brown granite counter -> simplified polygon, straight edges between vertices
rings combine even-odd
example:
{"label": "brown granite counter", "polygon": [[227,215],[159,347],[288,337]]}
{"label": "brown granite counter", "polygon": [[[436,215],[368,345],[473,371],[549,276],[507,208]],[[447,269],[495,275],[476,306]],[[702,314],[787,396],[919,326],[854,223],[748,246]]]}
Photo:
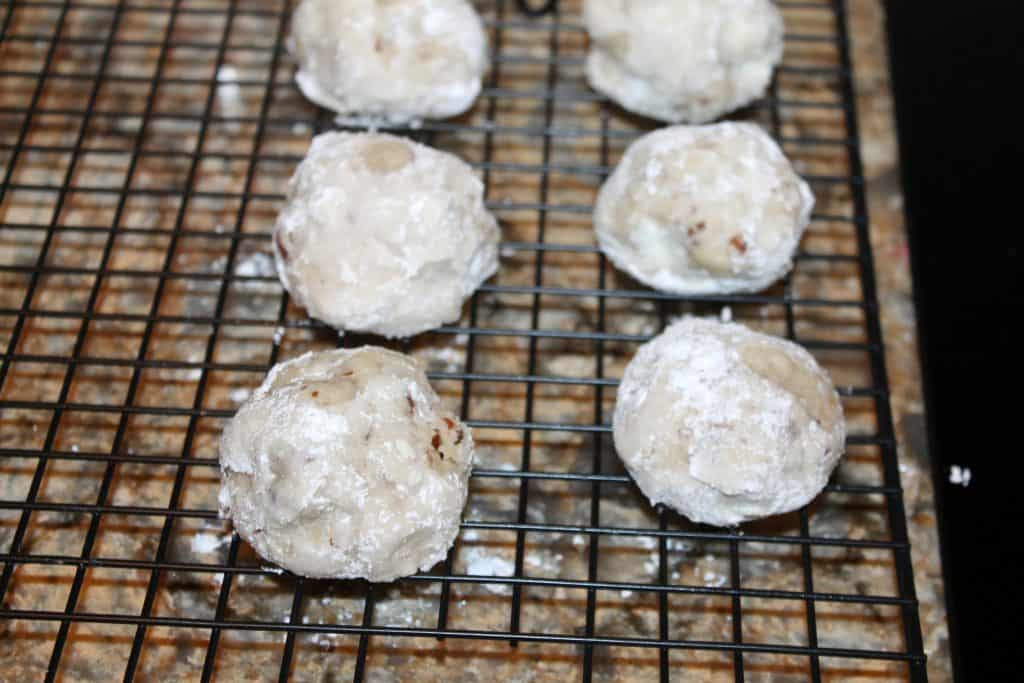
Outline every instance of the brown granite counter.
{"label": "brown granite counter", "polygon": [[[142,633],[129,618],[144,611],[156,619],[218,619],[332,625],[363,624],[365,585],[347,582],[305,582],[296,594],[294,579],[270,571],[216,519],[216,441],[224,418],[260,382],[267,363],[337,342],[281,298],[266,240],[291,169],[308,144],[315,115],[291,84],[291,61],[274,52],[282,0],[242,0],[228,25],[224,1],[184,2],[170,32],[176,45],[160,57],[173,3],[157,0],[126,3],[104,73],[123,79],[33,79],[50,60],[51,72],[85,72],[101,63],[115,3],[99,0],[84,8],[2,6],[8,39],[0,42],[1,68],[25,74],[0,77],[0,164],[13,183],[0,204],[0,345],[6,352],[0,402],[0,551],[7,553],[22,521],[21,554],[101,558],[76,578],[76,566],[58,561],[17,564],[3,598],[3,609],[29,611],[0,623],[0,681],[42,680],[61,622],[32,619],[30,611],[64,611],[76,585],[75,612],[127,617],[123,624],[73,623],[58,667],[61,681],[103,681],[121,678],[138,642],[137,680],[199,680],[212,635],[201,623],[164,621]],[[478,429],[479,468],[452,564],[452,574],[505,578],[515,572],[517,533],[489,525],[517,520],[525,432],[503,423],[525,420],[584,426],[608,422],[615,386],[588,380],[619,377],[642,335],[654,333],[666,317],[685,312],[720,314],[718,305],[672,306],[641,298],[573,295],[582,288],[637,289],[633,282],[598,260],[586,213],[604,170],[648,123],[583,98],[550,101],[536,96],[551,76],[564,92],[584,91],[579,59],[587,41],[571,20],[559,34],[553,73],[546,19],[498,18],[499,1],[477,2],[507,56],[489,92],[535,94],[482,100],[453,127],[427,125],[413,134],[481,166],[506,238],[497,291],[482,292],[461,327],[529,330],[535,295],[541,304],[537,327],[570,336],[431,334],[416,338],[408,348],[432,371],[438,392],[458,410],[467,384],[444,376],[464,371],[471,343],[475,380],[467,417],[491,427]],[[571,529],[593,523],[593,483],[558,477],[529,481],[523,521],[567,530],[523,533],[523,573],[528,577],[612,583],[594,594],[594,622],[588,631],[586,586],[526,586],[521,592],[520,629],[526,633],[658,638],[658,594],[640,590],[664,572],[668,584],[701,589],[668,596],[668,637],[728,644],[735,636],[732,584],[729,541],[671,538],[662,555],[654,535],[588,535]],[[914,321],[879,0],[849,0],[861,141],[892,400],[930,681],[950,681],[941,577],[924,434]],[[558,681],[579,679],[589,655],[595,681],[658,681],[658,650],[571,644],[377,636],[369,640],[366,681]],[[804,145],[798,140],[842,138],[835,82],[803,67],[838,65],[834,31],[829,4],[783,3],[790,40],[775,96],[822,107],[781,106],[777,122],[764,107],[739,114],[778,129],[801,172],[824,178],[814,184],[821,215],[850,215],[850,187],[826,178],[849,173],[842,143]],[[784,538],[800,535],[801,518],[794,513],[743,528],[784,542],[742,542],[737,569],[742,588],[795,592],[804,590],[802,547]],[[819,646],[903,651],[900,614],[894,604],[818,601],[814,607]],[[885,597],[897,594],[890,551],[814,546],[810,551],[815,591]],[[535,429],[528,438],[531,471],[623,473],[607,437],[599,431]],[[279,630],[219,631],[212,674],[218,680],[277,680],[286,640]],[[810,508],[807,533],[814,536],[888,541],[887,516],[880,496],[827,493]],[[808,644],[806,602],[765,596],[742,598],[742,641],[782,647]],[[298,634],[289,671],[296,681],[351,680],[361,638],[347,633]],[[509,583],[453,582],[446,628],[507,631],[515,595]],[[436,628],[442,596],[439,582],[410,580],[375,588],[373,626]],[[600,525],[692,531],[686,520],[656,513],[627,481],[600,484]],[[861,284],[852,262],[803,259],[791,283],[793,297],[858,298]],[[790,310],[799,337],[853,343],[865,339],[859,308],[794,306]],[[701,649],[672,651],[673,680],[734,680],[732,654]],[[905,681],[906,664],[824,657],[819,660],[823,680]],[[746,681],[808,681],[808,658],[767,652],[743,656]],[[807,252],[853,255],[857,247],[849,221],[819,220],[804,240]],[[880,484],[878,449],[853,444],[836,477],[842,484]],[[815,351],[841,388],[871,385],[865,355]],[[787,309],[778,302],[733,305],[732,316],[764,331],[785,334]],[[870,401],[847,390],[843,401],[853,434],[871,434],[878,423]],[[231,561],[251,572],[232,575],[195,566]],[[552,383],[500,380],[518,374],[583,380]],[[152,562],[174,563],[150,589]],[[76,142],[97,150],[68,165]],[[75,349],[94,362],[71,365],[61,360]],[[539,233],[538,197],[553,205]],[[25,516],[17,505],[30,496],[43,507]],[[26,120],[23,109],[33,98],[44,112]],[[60,23],[62,41],[51,55],[49,37]],[[165,80],[151,93],[149,79],[159,68]],[[540,239],[569,248],[537,252]],[[159,512],[168,505],[190,513],[167,517]],[[559,131],[544,149],[540,129]],[[181,469],[173,463],[184,455],[197,463]],[[17,315],[27,305],[48,315]],[[566,1],[564,13],[578,12],[579,1]],[[546,153],[555,169],[539,174]],[[40,461],[39,450],[61,456]]]}
{"label": "brown granite counter", "polygon": [[932,482],[928,454],[907,235],[905,229],[887,51],[884,10],[880,0],[851,0],[849,5],[859,120],[862,140],[861,151],[866,176],[873,248],[894,422],[896,426],[915,573],[915,584],[919,599],[925,652],[929,658],[928,674],[931,681],[952,681],[952,676]]}

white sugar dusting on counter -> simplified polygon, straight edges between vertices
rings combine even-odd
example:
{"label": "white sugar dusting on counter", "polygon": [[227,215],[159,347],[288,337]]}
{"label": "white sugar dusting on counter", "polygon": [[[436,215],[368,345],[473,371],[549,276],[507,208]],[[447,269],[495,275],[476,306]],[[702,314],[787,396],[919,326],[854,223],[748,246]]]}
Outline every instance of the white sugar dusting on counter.
{"label": "white sugar dusting on counter", "polygon": [[203,554],[212,552],[221,546],[229,542],[231,536],[218,536],[213,534],[201,533],[196,535],[192,538],[191,545],[191,549],[194,554]]}
{"label": "white sugar dusting on counter", "polygon": [[230,116],[240,116],[244,111],[241,93],[241,87],[238,83],[239,73],[235,67],[225,63],[218,70],[216,76],[218,84],[216,91],[218,102],[225,115]]}
{"label": "white sugar dusting on counter", "polygon": [[[463,550],[466,560],[466,571],[468,575],[477,576],[494,576],[501,577],[512,576],[514,571],[513,562],[498,556],[486,554],[483,548],[470,547]],[[484,588],[493,593],[502,594],[510,591],[510,586],[503,584],[483,584]]]}
{"label": "white sugar dusting on counter", "polygon": [[228,395],[229,399],[235,403],[241,403],[248,399],[251,394],[251,390],[247,388],[237,388],[230,391]]}

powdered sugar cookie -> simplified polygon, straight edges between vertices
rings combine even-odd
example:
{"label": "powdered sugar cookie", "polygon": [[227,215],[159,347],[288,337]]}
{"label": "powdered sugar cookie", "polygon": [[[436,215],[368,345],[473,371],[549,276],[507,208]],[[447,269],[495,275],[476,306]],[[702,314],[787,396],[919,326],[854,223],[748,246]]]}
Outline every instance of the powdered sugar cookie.
{"label": "powdered sugar cookie", "polygon": [[458,533],[473,455],[471,432],[446,410],[412,358],[379,347],[309,353],[274,367],[266,379],[226,426],[220,442],[221,487],[220,500],[221,515],[232,519],[237,532],[263,557],[303,576],[388,581],[429,568],[443,559]]}
{"label": "powdered sugar cookie", "polygon": [[839,398],[828,376],[805,350],[793,343],[749,330],[741,325],[686,317],[640,348],[626,370],[618,391],[613,423],[615,449],[639,486],[653,503],[664,503],[694,521],[723,526],[794,510],[808,503],[822,490],[844,451],[845,423]]}
{"label": "powdered sugar cookie", "polygon": [[400,123],[426,118],[445,118],[468,110],[481,90],[481,80],[487,64],[487,42],[482,23],[473,6],[465,0],[302,0],[293,15],[289,47],[299,65],[295,80],[304,95],[313,102],[346,116]]}
{"label": "powdered sugar cookie", "polygon": [[677,294],[705,294],[759,291],[787,273],[800,239],[808,223],[814,203],[809,187],[795,172],[778,145],[758,125],[743,123],[723,123],[705,126],[675,126],[656,131],[634,141],[600,191],[593,216],[598,244],[617,266],[653,288]]}
{"label": "powdered sugar cookie", "polygon": [[450,154],[389,135],[330,132],[317,136],[291,181],[288,198],[274,229],[274,250],[279,278],[298,304],[306,307],[310,315],[342,330],[371,332],[390,337],[409,336],[458,319],[463,301],[497,269],[499,232],[496,221],[483,204],[483,185],[467,164]]}
{"label": "powdered sugar cookie", "polygon": [[768,0],[585,0],[584,19],[592,44],[585,68],[590,85],[631,111],[671,123],[701,123],[713,120],[762,96],[783,53],[783,22],[778,9]]}

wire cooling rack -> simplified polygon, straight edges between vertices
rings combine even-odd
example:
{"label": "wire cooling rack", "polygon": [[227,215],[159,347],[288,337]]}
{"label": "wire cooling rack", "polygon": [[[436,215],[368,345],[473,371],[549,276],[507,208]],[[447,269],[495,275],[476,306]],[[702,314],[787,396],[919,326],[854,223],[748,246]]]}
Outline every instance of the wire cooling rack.
{"label": "wire cooling rack", "polygon": [[[501,271],[471,299],[460,322],[396,346],[421,358],[441,396],[474,428],[480,451],[461,534],[447,561],[427,573],[391,585],[303,580],[266,566],[216,517],[216,440],[224,422],[275,362],[311,349],[381,340],[332,334],[289,303],[273,273],[268,239],[287,179],[315,133],[334,124],[297,94],[285,45],[288,0],[9,0],[0,3],[0,485],[0,650],[3,680],[596,680],[926,680],[889,401],[864,197],[844,2],[779,2],[787,23],[786,57],[765,100],[733,117],[759,121],[778,138],[819,199],[793,275],[762,294],[681,298],[654,293],[611,268],[593,245],[589,213],[597,189],[628,143],[654,125],[618,109],[587,88],[581,72],[586,43],[577,2],[533,3],[533,12],[503,0],[478,3],[491,37],[493,61],[481,98],[466,116],[398,132],[454,152],[479,169],[504,232]],[[840,388],[851,429],[847,455],[825,493],[801,512],[731,530],[696,526],[643,500],[613,454],[608,426],[618,378],[635,349],[677,314],[722,314],[802,343],[829,369]]]}

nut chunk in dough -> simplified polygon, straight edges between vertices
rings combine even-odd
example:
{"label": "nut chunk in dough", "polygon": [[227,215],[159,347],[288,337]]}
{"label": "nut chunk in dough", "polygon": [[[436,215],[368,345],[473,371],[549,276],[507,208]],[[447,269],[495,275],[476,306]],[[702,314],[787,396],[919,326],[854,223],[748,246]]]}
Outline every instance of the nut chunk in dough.
{"label": "nut chunk in dough", "polygon": [[289,46],[298,63],[297,84],[305,96],[317,104],[346,116],[404,123],[425,118],[444,118],[462,113],[471,106],[481,90],[481,80],[487,64],[487,38],[480,18],[468,0],[302,0],[293,16]]}
{"label": "nut chunk in dough", "polygon": [[495,218],[484,208],[483,186],[470,167],[455,156],[397,137],[379,134],[329,133],[318,135],[291,180],[289,195],[275,227],[273,244],[278,276],[297,303],[307,308],[310,315],[342,330],[370,332],[390,337],[410,336],[459,319],[463,301],[497,269],[499,232]]}
{"label": "nut chunk in dough", "polygon": [[845,423],[839,398],[828,376],[804,349],[790,342],[749,330],[740,325],[686,317],[640,348],[626,370],[619,389],[613,420],[614,442],[619,455],[644,494],[655,504],[664,503],[696,522],[724,526],[791,511],[808,503],[822,490],[844,451]]}
{"label": "nut chunk in dough", "polygon": [[793,256],[809,219],[815,201],[807,184],[795,172],[780,148],[759,126],[746,123],[724,123],[705,126],[675,126],[649,133],[631,144],[616,169],[602,187],[594,211],[595,234],[602,249],[616,265],[640,281],[659,290],[684,295],[761,291],[790,270]]}
{"label": "nut chunk in dough", "polygon": [[627,110],[671,123],[704,123],[745,105],[762,96],[783,53],[783,19],[771,0],[584,0],[584,19],[592,44],[585,68],[591,86],[615,100]]}
{"label": "nut chunk in dough", "polygon": [[227,425],[220,442],[221,487],[220,500],[221,515],[232,519],[237,532],[263,557],[295,573],[321,578],[361,578],[384,582],[429,568],[444,558],[458,532],[473,455],[471,431],[446,410],[411,357],[376,347],[309,353],[274,367],[261,385]]}

